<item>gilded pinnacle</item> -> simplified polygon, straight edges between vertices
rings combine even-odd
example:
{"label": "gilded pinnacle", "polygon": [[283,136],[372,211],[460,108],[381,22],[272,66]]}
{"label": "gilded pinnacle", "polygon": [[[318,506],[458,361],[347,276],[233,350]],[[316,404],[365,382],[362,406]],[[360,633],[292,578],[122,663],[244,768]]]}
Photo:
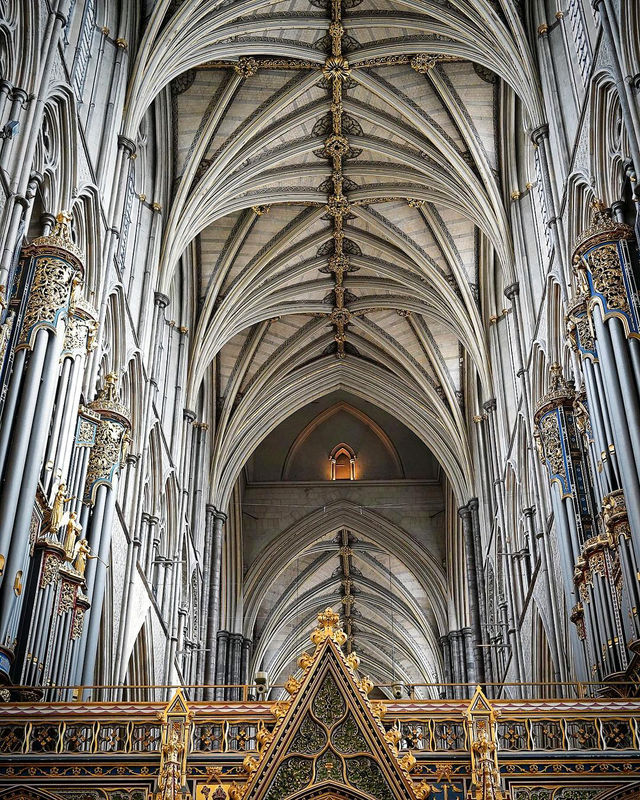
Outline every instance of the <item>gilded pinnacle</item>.
{"label": "gilded pinnacle", "polygon": [[327,639],[332,639],[337,645],[341,646],[346,642],[347,636],[339,625],[339,615],[329,607],[325,611],[318,614],[318,626],[311,634],[310,639],[317,647]]}

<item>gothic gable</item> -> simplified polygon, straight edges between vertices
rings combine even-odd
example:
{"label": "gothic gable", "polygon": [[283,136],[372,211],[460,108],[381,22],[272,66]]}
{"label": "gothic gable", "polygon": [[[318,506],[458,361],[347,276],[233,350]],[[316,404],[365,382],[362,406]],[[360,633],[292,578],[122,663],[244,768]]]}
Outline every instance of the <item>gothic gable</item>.
{"label": "gothic gable", "polygon": [[340,647],[343,632],[334,628],[338,618],[329,608],[320,618],[323,628],[317,630],[311,638],[317,643],[313,656],[306,654],[299,660],[304,672],[301,680],[291,679],[288,685],[293,698],[288,704],[280,703],[276,710],[281,716],[270,741],[266,742],[258,760],[247,763],[253,774],[244,794],[245,800],[284,800],[288,798],[320,798],[324,796],[378,800],[413,800],[414,796],[405,761],[399,761],[392,732],[386,733],[367,696],[371,686],[367,679],[358,679],[355,670],[359,662],[354,653],[345,658]]}

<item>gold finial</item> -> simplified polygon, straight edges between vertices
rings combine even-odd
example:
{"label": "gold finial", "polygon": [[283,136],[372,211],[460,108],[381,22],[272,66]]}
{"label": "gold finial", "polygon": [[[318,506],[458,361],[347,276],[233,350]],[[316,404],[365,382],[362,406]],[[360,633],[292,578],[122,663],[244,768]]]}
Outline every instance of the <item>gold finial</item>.
{"label": "gold finial", "polygon": [[50,235],[51,238],[56,239],[63,243],[67,246],[70,245],[74,247],[71,235],[71,224],[72,218],[70,212],[63,210],[56,215],[56,222]]}
{"label": "gold finial", "polygon": [[550,373],[549,386],[548,390],[538,403],[536,409],[534,416],[534,421],[537,425],[542,415],[551,408],[556,408],[566,404],[567,405],[572,404],[575,394],[573,382],[566,380],[563,375],[561,365],[555,361],[550,367]]}
{"label": "gold finial", "polygon": [[550,389],[554,390],[558,388],[563,378],[562,373],[562,367],[558,362],[554,362],[550,367]]}
{"label": "gold finial", "polygon": [[329,607],[325,611],[318,614],[318,621],[319,625],[313,632],[310,637],[311,640],[317,647],[330,637],[336,644],[342,646],[347,640],[347,635],[339,626],[339,615]]}
{"label": "gold finial", "polygon": [[381,720],[384,716],[386,712],[386,706],[384,702],[379,700],[377,701],[373,701],[370,703],[372,712],[377,718]]}
{"label": "gold finial", "polygon": [[50,238],[58,240],[66,245],[73,244],[71,236],[71,215],[67,210],[62,210],[56,216],[56,222],[50,235]]}
{"label": "gold finial", "polygon": [[68,227],[71,222],[71,213],[65,210],[61,210],[56,216],[56,225],[53,231],[57,231],[59,227],[63,229],[68,232]]}
{"label": "gold finial", "polygon": [[45,247],[52,247],[63,250],[67,253],[73,256],[76,262],[75,267],[82,275],[83,271],[83,265],[84,253],[73,241],[71,233],[71,223],[72,217],[69,211],[63,210],[56,215],[56,221],[50,233],[36,238],[29,247],[39,249]]}
{"label": "gold finial", "polygon": [[130,411],[119,401],[117,388],[118,380],[118,374],[115,372],[110,372],[105,377],[103,386],[98,392],[95,400],[89,404],[89,408],[94,411],[107,414],[107,416],[115,417],[129,429],[131,426]]}
{"label": "gold finial", "polygon": [[595,197],[589,204],[591,215],[591,221],[589,226],[579,234],[576,240],[573,261],[574,265],[579,263],[585,252],[595,244],[617,240],[634,238],[633,229],[624,223],[615,221],[610,208],[606,206],[605,201]]}
{"label": "gold finial", "polygon": [[243,797],[246,786],[240,786],[238,783],[234,782],[228,787],[228,794],[229,800],[239,800]]}

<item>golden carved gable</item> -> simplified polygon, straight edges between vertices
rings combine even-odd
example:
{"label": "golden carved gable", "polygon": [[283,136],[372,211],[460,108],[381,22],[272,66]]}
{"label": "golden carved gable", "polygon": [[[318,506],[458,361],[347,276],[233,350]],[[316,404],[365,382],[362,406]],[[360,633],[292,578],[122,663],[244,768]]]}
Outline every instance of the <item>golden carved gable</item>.
{"label": "golden carved gable", "polygon": [[[374,800],[415,800],[411,780],[398,758],[394,740],[385,731],[367,696],[371,686],[367,679],[360,680],[332,635],[317,643],[315,654],[300,659],[306,668],[301,679],[289,681],[288,688],[293,693],[291,702],[276,704],[275,713],[280,716],[271,738],[266,741],[257,761],[249,760],[246,765],[253,773],[243,794],[243,800],[285,800],[290,797],[320,797],[367,798]],[[352,665],[358,662],[355,658],[349,657]]]}

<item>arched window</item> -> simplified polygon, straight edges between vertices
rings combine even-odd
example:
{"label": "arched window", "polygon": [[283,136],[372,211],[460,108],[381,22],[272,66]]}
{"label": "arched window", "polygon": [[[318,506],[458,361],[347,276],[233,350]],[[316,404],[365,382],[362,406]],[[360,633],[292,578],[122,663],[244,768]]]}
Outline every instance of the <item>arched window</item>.
{"label": "arched window", "polygon": [[348,444],[340,443],[333,448],[329,457],[331,466],[331,480],[356,480],[356,475],[355,471],[356,455],[352,448]]}

